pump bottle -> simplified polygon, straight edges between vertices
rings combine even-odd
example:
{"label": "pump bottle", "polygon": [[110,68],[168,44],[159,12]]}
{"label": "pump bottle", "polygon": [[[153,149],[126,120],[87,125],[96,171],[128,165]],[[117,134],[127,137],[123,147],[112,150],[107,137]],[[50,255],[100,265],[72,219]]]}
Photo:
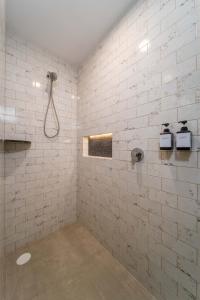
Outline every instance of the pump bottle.
{"label": "pump bottle", "polygon": [[188,130],[188,127],[184,125],[186,124],[187,124],[187,121],[186,120],[178,122],[183,125],[181,128],[181,130],[176,133],[176,149],[179,150],[190,150],[192,147],[192,132]]}
{"label": "pump bottle", "polygon": [[173,134],[171,133],[169,127],[168,129],[169,123],[165,123],[161,125],[165,126],[164,130],[160,134],[160,150],[172,150],[173,148]]}

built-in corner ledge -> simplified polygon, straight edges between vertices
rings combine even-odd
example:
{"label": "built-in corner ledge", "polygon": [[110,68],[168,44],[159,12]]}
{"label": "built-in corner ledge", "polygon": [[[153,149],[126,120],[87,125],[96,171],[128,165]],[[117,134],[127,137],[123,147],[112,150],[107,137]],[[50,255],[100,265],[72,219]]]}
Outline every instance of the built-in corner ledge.
{"label": "built-in corner ledge", "polygon": [[29,149],[31,144],[31,141],[27,140],[14,139],[10,138],[12,139],[0,139],[0,151],[7,152],[11,153],[16,152],[24,151]]}
{"label": "built-in corner ledge", "polygon": [[20,143],[27,144],[31,144],[31,141],[24,140],[10,139],[3,139],[5,140],[0,140],[2,142],[5,144],[8,143]]}

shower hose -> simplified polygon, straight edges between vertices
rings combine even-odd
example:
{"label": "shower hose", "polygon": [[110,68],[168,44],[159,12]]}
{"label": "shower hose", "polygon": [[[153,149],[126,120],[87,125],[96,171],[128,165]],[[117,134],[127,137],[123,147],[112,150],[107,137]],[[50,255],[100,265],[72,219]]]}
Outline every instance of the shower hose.
{"label": "shower hose", "polygon": [[[44,126],[44,133],[47,138],[53,138],[59,135],[60,129],[60,125],[57,113],[55,106],[55,105],[53,97],[53,81],[54,80],[50,79],[50,87],[48,95],[49,96],[48,99],[48,103],[45,115]],[[49,135],[47,132],[47,118],[50,107],[51,104],[53,109],[53,110],[56,120],[57,126],[56,133],[52,135]]]}

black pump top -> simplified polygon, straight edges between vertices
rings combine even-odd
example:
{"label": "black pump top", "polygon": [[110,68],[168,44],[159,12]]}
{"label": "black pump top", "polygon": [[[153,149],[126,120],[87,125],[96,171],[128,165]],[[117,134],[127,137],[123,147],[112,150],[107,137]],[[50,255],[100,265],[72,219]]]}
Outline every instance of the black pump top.
{"label": "black pump top", "polygon": [[166,127],[163,132],[166,133],[170,133],[170,132],[169,128],[167,128],[169,125],[169,123],[163,123],[162,125]]}
{"label": "black pump top", "polygon": [[[185,132],[188,131],[188,127],[186,126],[182,126],[181,131],[181,132]],[[182,120],[184,121],[181,121],[177,122],[184,125],[187,124],[187,120]]]}
{"label": "black pump top", "polygon": [[185,120],[177,122],[180,123],[184,125],[187,123],[187,120]]}

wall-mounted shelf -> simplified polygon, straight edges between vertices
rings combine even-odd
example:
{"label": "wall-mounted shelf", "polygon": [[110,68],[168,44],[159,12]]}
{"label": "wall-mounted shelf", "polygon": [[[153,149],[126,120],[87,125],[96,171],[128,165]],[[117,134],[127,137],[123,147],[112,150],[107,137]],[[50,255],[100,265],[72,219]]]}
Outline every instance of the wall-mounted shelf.
{"label": "wall-mounted shelf", "polygon": [[23,140],[18,140],[10,139],[6,139],[2,141],[5,143],[18,143],[27,144],[31,144],[31,141]]}
{"label": "wall-mounted shelf", "polygon": [[27,150],[30,148],[31,142],[32,141],[25,140],[9,139],[0,139],[0,143],[3,147],[4,148],[0,151],[4,150],[2,151],[7,152],[17,152]]}

